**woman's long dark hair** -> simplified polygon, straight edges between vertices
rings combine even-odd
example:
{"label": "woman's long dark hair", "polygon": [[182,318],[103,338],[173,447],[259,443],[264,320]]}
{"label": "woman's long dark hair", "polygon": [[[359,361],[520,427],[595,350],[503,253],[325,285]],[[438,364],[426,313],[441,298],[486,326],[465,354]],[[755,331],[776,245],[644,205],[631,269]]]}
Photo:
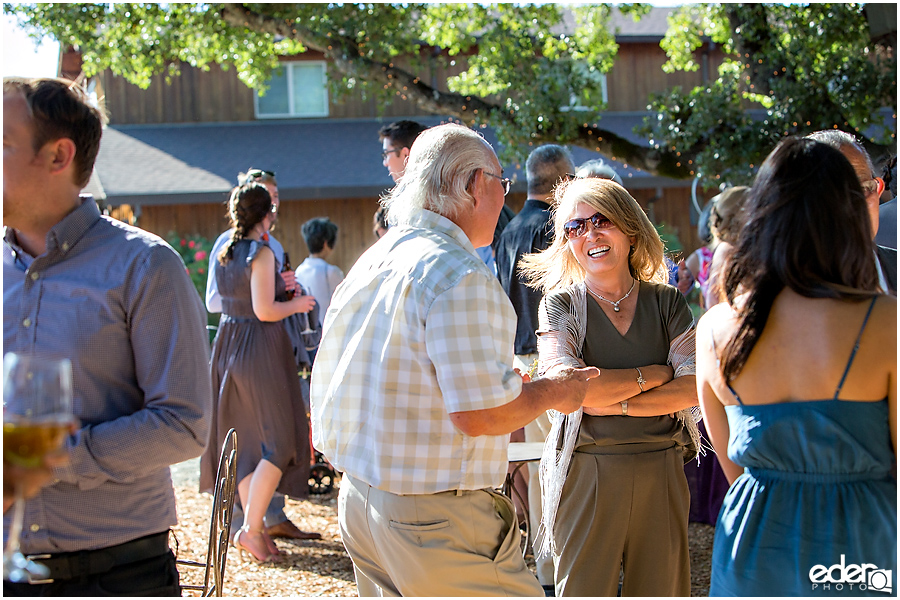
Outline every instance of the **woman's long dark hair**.
{"label": "woman's long dark hair", "polygon": [[[738,331],[724,348],[722,359],[723,376],[730,382],[739,374],[762,332],[776,297],[786,287],[805,297],[861,300],[875,295],[878,282],[870,222],[864,195],[855,172],[849,162],[839,151],[819,142],[793,137],[783,140],[765,160],[754,182],[745,207],[747,219],[740,233],[731,265],[724,282],[728,303],[737,310],[739,318]],[[735,297],[746,293],[744,305],[735,308]]]}
{"label": "woman's long dark hair", "polygon": [[225,266],[233,257],[233,248],[237,241],[246,237],[249,232],[268,215],[272,208],[272,200],[268,189],[263,185],[254,181],[239,186],[233,189],[228,203],[229,209],[228,215],[234,231],[229,242],[218,257],[219,262]]}

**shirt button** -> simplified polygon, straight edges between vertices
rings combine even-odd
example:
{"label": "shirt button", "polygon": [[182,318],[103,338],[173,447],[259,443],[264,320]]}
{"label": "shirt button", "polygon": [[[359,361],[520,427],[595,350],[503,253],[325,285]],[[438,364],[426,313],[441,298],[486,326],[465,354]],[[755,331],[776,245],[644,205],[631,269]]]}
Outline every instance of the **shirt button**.
{"label": "shirt button", "polygon": [[30,318],[25,318],[22,323],[23,326],[27,328],[28,327],[30,327],[31,323],[31,322]]}
{"label": "shirt button", "polygon": [[33,281],[34,281],[38,280],[40,276],[38,272],[32,272],[30,276]]}
{"label": "shirt button", "polygon": [[70,247],[68,242],[64,242],[62,245],[62,249],[64,252],[68,251],[69,247]]}
{"label": "shirt button", "polygon": [[37,524],[31,524],[29,529],[30,529],[31,532],[34,533],[38,532],[40,530],[40,526]]}

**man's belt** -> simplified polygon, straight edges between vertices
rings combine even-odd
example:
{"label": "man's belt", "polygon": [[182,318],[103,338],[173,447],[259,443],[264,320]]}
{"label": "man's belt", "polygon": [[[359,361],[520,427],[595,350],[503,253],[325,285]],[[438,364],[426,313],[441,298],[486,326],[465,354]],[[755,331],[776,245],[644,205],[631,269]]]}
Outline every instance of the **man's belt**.
{"label": "man's belt", "polygon": [[169,552],[168,539],[169,531],[150,535],[129,542],[101,549],[66,553],[29,555],[27,558],[44,566],[50,571],[46,579],[34,580],[30,579],[28,583],[37,584],[49,583],[59,580],[65,580],[104,573],[116,567],[160,556]]}

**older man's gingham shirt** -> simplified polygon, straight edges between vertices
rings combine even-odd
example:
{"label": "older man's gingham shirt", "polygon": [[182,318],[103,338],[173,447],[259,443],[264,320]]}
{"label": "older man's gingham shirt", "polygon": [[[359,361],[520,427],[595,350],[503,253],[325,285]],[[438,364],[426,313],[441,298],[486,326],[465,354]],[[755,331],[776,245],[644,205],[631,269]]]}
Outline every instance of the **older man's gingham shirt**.
{"label": "older man's gingham shirt", "polygon": [[467,436],[453,426],[448,413],[500,407],[521,393],[521,378],[511,369],[516,318],[512,305],[461,229],[444,217],[425,210],[409,225],[395,227],[361,257],[334,295],[324,323],[324,333],[311,379],[313,445],[339,470],[384,491],[399,494],[425,494],[458,489],[470,490],[501,486],[506,472],[508,436]]}

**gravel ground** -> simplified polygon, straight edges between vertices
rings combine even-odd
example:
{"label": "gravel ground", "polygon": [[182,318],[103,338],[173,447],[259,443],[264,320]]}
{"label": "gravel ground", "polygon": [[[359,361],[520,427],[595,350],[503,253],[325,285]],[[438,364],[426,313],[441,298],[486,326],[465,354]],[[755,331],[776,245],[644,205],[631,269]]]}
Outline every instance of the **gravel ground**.
{"label": "gravel ground", "polygon": [[[229,549],[223,591],[225,596],[257,597],[278,596],[303,597],[317,596],[336,597],[355,597],[357,593],[351,562],[341,543],[336,511],[337,488],[329,494],[311,497],[303,501],[287,500],[285,510],[288,517],[302,529],[321,532],[324,539],[316,541],[275,540],[284,557],[278,563],[263,565],[241,560],[234,548]],[[205,560],[211,507],[211,495],[197,493],[197,459],[172,467],[178,511],[179,525],[173,528],[179,558],[201,561]],[[708,596],[710,558],[714,527],[692,523],[689,530],[692,596]],[[180,566],[182,584],[202,584],[202,569]],[[185,591],[184,596],[190,596],[193,592]]]}

